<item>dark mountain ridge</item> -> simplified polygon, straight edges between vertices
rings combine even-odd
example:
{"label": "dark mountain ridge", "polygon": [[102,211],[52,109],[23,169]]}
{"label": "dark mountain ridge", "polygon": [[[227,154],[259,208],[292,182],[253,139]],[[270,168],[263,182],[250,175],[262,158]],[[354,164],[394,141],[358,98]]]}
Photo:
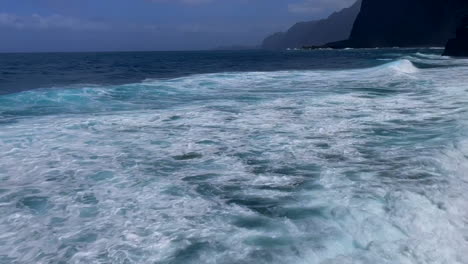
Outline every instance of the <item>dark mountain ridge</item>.
{"label": "dark mountain ridge", "polygon": [[449,56],[468,57],[468,12],[461,21],[457,29],[456,36],[455,38],[449,40],[446,46],[446,48],[443,54]]}
{"label": "dark mountain ridge", "polygon": [[341,41],[327,44],[326,46],[334,48],[343,48],[347,47],[360,48],[387,47],[415,47],[444,46],[449,39],[455,36],[457,25],[461,18],[468,8],[468,0],[363,0],[360,13],[357,17],[348,40]]}
{"label": "dark mountain ridge", "polygon": [[338,12],[331,14],[328,18],[316,21],[302,22],[298,23],[293,26],[286,32],[278,32],[266,38],[262,44],[262,48],[266,49],[275,50],[291,48],[300,48],[304,46],[314,46],[323,45],[329,42],[336,41],[348,38],[351,32],[353,24],[360,10],[361,0],[359,0],[353,5]]}

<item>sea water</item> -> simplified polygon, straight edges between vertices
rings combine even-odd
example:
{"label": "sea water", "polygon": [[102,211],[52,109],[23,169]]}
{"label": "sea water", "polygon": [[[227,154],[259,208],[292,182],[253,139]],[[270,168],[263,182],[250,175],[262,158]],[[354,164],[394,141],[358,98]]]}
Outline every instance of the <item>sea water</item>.
{"label": "sea water", "polygon": [[69,54],[0,54],[0,244],[0,263],[325,263],[419,263],[468,263],[468,61],[440,56],[441,49],[409,50],[369,50],[268,52],[216,52]]}

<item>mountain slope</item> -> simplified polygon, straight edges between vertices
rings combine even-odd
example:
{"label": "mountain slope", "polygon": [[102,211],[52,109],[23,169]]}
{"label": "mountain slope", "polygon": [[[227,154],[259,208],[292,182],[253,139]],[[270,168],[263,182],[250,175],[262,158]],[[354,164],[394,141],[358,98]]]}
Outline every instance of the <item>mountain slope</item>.
{"label": "mountain slope", "polygon": [[328,44],[328,46],[337,48],[352,47],[358,48],[385,47],[444,46],[448,39],[455,35],[457,22],[468,5],[468,0],[363,0],[361,10],[355,22],[349,40]]}
{"label": "mountain slope", "polygon": [[446,48],[444,52],[444,55],[451,56],[468,57],[468,13],[467,13],[459,24],[455,38],[449,40],[446,46]]}
{"label": "mountain slope", "polygon": [[322,20],[297,23],[286,32],[281,32],[273,34],[265,39],[262,44],[262,48],[275,50],[279,49],[294,48],[300,48],[304,46],[311,46],[322,45],[329,42],[345,39],[349,37],[353,24],[359,12],[361,1],[360,0],[350,7],[334,13],[327,18]]}

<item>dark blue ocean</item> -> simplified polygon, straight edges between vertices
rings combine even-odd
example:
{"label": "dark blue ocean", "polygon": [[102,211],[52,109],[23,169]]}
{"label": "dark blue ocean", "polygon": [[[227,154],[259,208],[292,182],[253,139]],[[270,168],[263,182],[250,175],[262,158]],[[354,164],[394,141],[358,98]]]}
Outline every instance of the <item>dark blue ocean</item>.
{"label": "dark blue ocean", "polygon": [[321,264],[468,263],[468,60],[440,56],[442,49],[370,49],[267,52],[247,51],[0,54],[0,263],[145,263],[178,264],[202,263],[225,264],[275,263]]}

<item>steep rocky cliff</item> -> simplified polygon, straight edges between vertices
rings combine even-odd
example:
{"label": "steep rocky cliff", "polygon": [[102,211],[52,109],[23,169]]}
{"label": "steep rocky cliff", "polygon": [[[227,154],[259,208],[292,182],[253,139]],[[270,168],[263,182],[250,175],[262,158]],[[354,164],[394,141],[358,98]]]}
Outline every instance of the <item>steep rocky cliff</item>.
{"label": "steep rocky cliff", "polygon": [[354,22],[359,12],[361,1],[360,0],[350,7],[334,13],[327,18],[322,20],[297,23],[286,32],[281,32],[273,34],[265,39],[262,44],[262,48],[267,49],[273,49],[300,48],[304,46],[308,46],[323,45],[329,42],[345,39],[349,37]]}
{"label": "steep rocky cliff", "polygon": [[457,29],[456,38],[452,39],[449,40],[446,46],[446,48],[444,54],[445,55],[449,56],[453,56],[468,57],[468,13],[461,21]]}
{"label": "steep rocky cliff", "polygon": [[457,24],[462,14],[468,8],[468,0],[363,0],[361,10],[355,22],[349,39],[347,40],[328,44],[328,46],[336,48],[353,47],[357,48],[380,47],[404,47],[427,46],[444,46],[448,39],[452,38],[455,34]]}

